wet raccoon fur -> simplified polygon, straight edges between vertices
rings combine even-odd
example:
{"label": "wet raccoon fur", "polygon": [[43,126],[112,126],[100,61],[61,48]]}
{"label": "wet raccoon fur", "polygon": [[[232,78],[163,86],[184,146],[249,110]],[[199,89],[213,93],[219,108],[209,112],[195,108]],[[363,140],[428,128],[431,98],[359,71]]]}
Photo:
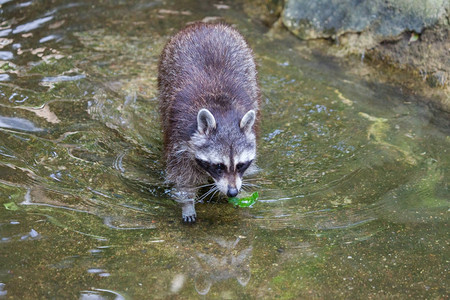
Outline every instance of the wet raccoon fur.
{"label": "wet raccoon fur", "polygon": [[197,189],[211,178],[215,181],[209,192],[214,193],[219,191],[230,197],[236,196],[242,187],[242,176],[253,168],[256,157],[256,134],[259,117],[260,91],[257,82],[257,74],[252,52],[240,33],[228,25],[220,24],[195,23],[182,30],[171,38],[164,48],[160,57],[158,83],[160,107],[164,134],[164,148],[166,163],[166,177],[168,182],[175,184],[175,199],[181,203],[183,221],[188,223],[196,221],[195,200]]}

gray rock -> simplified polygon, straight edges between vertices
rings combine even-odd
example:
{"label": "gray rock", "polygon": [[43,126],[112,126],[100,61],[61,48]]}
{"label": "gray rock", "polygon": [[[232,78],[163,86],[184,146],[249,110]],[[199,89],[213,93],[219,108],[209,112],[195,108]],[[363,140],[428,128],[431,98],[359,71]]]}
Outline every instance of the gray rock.
{"label": "gray rock", "polygon": [[373,35],[375,40],[380,40],[394,39],[405,31],[422,32],[424,28],[434,25],[442,18],[448,15],[449,7],[449,0],[374,0],[370,1],[354,0],[286,0],[284,9],[282,13],[282,22],[287,28],[302,39],[331,38],[335,39],[346,33],[354,33],[369,32]]}

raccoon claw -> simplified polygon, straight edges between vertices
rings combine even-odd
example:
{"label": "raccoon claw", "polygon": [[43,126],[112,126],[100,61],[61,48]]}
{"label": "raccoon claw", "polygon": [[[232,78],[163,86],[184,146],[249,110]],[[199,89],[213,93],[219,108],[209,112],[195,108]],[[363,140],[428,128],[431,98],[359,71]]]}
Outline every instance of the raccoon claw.
{"label": "raccoon claw", "polygon": [[196,222],[196,215],[195,206],[194,208],[195,203],[193,200],[189,200],[182,203],[182,214],[183,222],[188,224],[192,224]]}
{"label": "raccoon claw", "polygon": [[196,215],[192,215],[186,216],[183,215],[183,223],[190,224],[192,224],[196,222]]}

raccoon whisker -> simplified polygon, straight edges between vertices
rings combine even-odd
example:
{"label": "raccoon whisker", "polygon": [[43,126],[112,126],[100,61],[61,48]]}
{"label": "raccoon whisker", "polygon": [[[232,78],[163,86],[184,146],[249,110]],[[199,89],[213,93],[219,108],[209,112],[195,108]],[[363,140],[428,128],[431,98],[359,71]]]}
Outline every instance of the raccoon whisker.
{"label": "raccoon whisker", "polygon": [[246,191],[250,191],[255,190],[255,187],[253,186],[242,185],[242,189],[244,189]]}
{"label": "raccoon whisker", "polygon": [[254,190],[259,187],[259,185],[244,183],[243,182],[241,187],[242,189],[243,190],[247,192],[252,192],[250,191]]}
{"label": "raccoon whisker", "polygon": [[216,187],[215,183],[210,183],[212,184],[206,184],[198,187],[196,188],[206,187],[210,186],[209,190],[199,197],[199,201],[200,201],[204,200],[204,198],[216,189],[217,189],[217,185]]}
{"label": "raccoon whisker", "polygon": [[208,201],[208,203],[211,202],[211,201],[216,194],[218,191],[219,193],[219,189],[217,188],[211,196]]}
{"label": "raccoon whisker", "polygon": [[202,202],[212,191],[210,189],[209,191],[199,197],[198,202]]}
{"label": "raccoon whisker", "polygon": [[257,184],[255,184],[243,182],[242,185],[242,186],[256,188],[260,188],[261,186]]}
{"label": "raccoon whisker", "polygon": [[209,191],[204,194],[199,198],[199,202],[203,201],[205,198],[213,192],[218,190],[219,189],[215,186],[213,186]]}
{"label": "raccoon whisker", "polygon": [[245,181],[247,183],[256,183],[261,181],[254,180],[244,179],[246,180],[242,180]]}
{"label": "raccoon whisker", "polygon": [[244,182],[244,184],[249,185],[260,187],[261,187],[262,183],[263,184],[265,183],[257,182],[259,183]]}
{"label": "raccoon whisker", "polygon": [[242,187],[240,187],[246,191],[249,191],[257,189],[257,187],[253,186],[242,185]]}
{"label": "raccoon whisker", "polygon": [[212,186],[216,184],[214,183],[209,183],[211,184],[207,184],[194,187],[197,189],[199,189],[205,187]]}
{"label": "raccoon whisker", "polygon": [[248,182],[257,182],[263,184],[269,184],[272,182],[268,180],[263,180],[259,178],[245,178],[245,181]]}
{"label": "raccoon whisker", "polygon": [[205,194],[207,193],[203,194],[202,195],[198,197],[197,202],[202,202],[203,199]]}
{"label": "raccoon whisker", "polygon": [[256,184],[249,183],[245,182],[243,182],[242,185],[247,186],[256,187],[260,187],[260,185]]}
{"label": "raccoon whisker", "polygon": [[207,202],[209,203],[219,191],[218,187],[210,196],[210,197]]}
{"label": "raccoon whisker", "polygon": [[261,181],[261,179],[257,178],[245,178],[245,181]]}

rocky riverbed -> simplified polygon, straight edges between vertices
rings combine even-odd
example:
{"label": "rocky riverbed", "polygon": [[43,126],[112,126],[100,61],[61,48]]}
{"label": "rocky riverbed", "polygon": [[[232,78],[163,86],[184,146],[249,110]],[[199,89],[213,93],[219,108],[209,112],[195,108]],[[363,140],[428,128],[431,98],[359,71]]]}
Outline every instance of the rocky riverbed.
{"label": "rocky riverbed", "polygon": [[[301,39],[312,41],[311,46],[336,56],[353,55],[360,55],[362,60],[369,60],[376,64],[381,63],[398,70],[402,73],[409,73],[411,77],[399,76],[400,80],[393,78],[397,83],[406,84],[409,88],[424,90],[426,94],[440,94],[439,99],[431,103],[434,109],[450,113],[449,87],[450,71],[449,0],[397,1],[385,1],[381,0],[369,1],[347,0],[343,1],[325,0],[312,1],[304,0],[257,0],[249,2],[246,6],[247,12],[254,18],[260,20],[272,28],[288,30]],[[323,41],[328,45],[324,47]],[[432,90],[426,88],[431,86]]]}

